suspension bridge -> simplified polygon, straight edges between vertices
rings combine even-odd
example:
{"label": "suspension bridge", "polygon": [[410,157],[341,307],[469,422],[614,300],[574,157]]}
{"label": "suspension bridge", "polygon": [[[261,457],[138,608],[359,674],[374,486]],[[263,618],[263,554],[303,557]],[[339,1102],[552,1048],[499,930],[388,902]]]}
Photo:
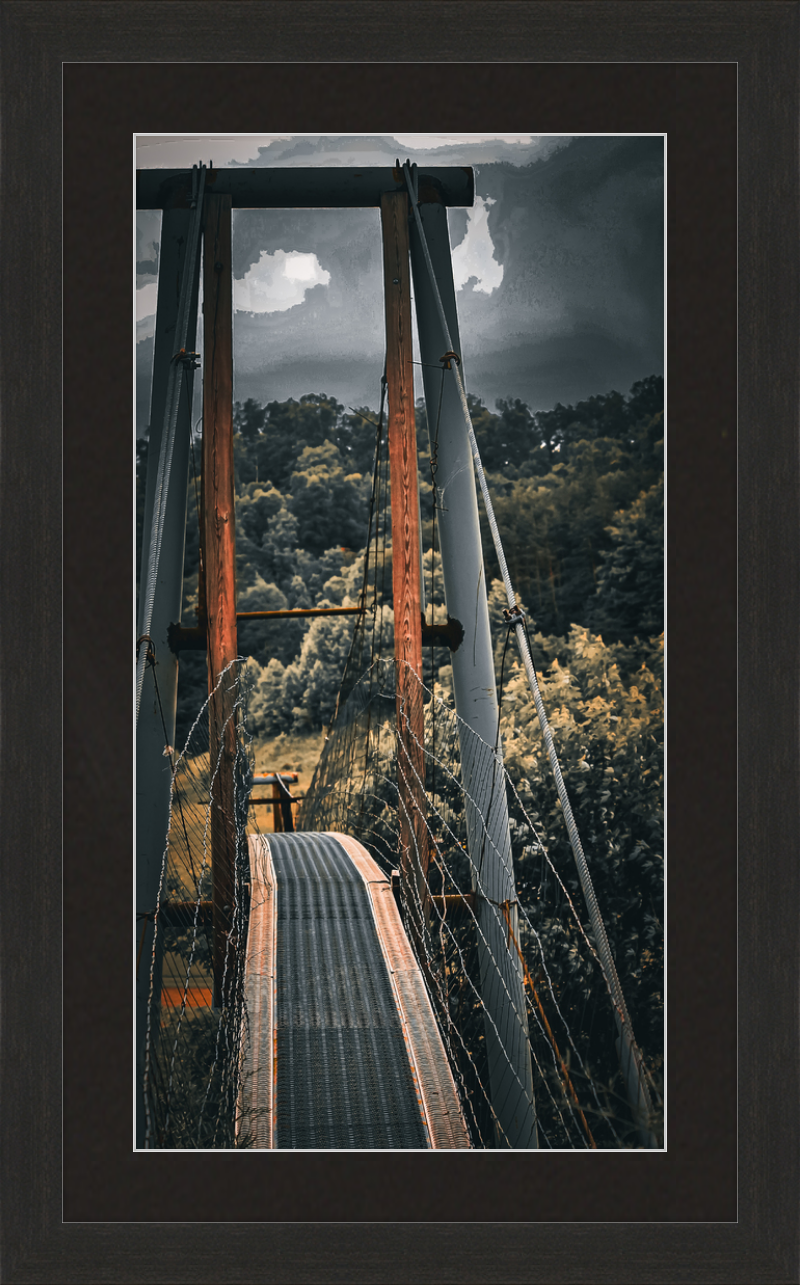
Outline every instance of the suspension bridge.
{"label": "suspension bridge", "polygon": [[[163,209],[140,602],[137,632],[136,1139],[137,1148],[380,1149],[586,1149],[660,1146],[660,1116],[625,1000],[539,687],[527,625],[515,597],[467,406],[446,210],[474,200],[471,170],[416,171],[416,166],[382,170],[141,171],[137,207]],[[244,672],[237,649],[232,431],[232,307],[231,212],[236,206],[379,208],[383,240],[386,350],[361,594],[353,639],[322,757],[295,819],[288,780],[274,773],[273,829],[259,828]],[[479,524],[477,478],[508,599],[502,625],[518,647],[573,853],[581,899],[553,863],[537,830],[529,782],[513,779],[504,765],[497,686]],[[203,366],[201,588],[196,626],[180,622],[194,371]],[[420,534],[411,318],[412,280],[430,444],[436,561],[428,604]],[[209,692],[184,746],[174,747],[179,656],[189,646],[207,651]],[[200,272],[203,280],[204,352],[195,352]],[[453,702],[438,680],[437,654],[451,666]],[[516,886],[522,862],[539,867],[539,879]],[[435,615],[435,574],[442,582],[446,609]],[[386,587],[386,550],[391,552],[391,606]]]}

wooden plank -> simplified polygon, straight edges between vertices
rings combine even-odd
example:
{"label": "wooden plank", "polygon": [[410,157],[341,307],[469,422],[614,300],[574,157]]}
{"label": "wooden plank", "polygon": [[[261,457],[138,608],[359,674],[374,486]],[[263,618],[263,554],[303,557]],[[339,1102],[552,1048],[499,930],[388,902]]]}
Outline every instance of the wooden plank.
{"label": "wooden plank", "polygon": [[248,838],[251,894],[250,913],[243,984],[247,1019],[243,1031],[243,1054],[237,1111],[236,1131],[237,1145],[255,1148],[272,1148],[274,1140],[274,1092],[276,1071],[274,1017],[274,994],[277,916],[277,885],[267,841],[261,835]]}
{"label": "wooden plank", "polygon": [[281,793],[278,785],[273,783],[272,788],[272,797],[270,801],[273,806],[272,815],[272,828],[273,832],[282,832],[284,828],[282,811],[280,807]]}
{"label": "wooden plank", "polygon": [[[237,655],[232,390],[232,302],[231,197],[212,195],[205,199],[204,252],[203,470],[203,536],[209,692],[214,693],[220,675]],[[213,959],[216,1000],[225,1003],[222,987],[227,949],[231,961],[236,943],[230,935],[234,899],[235,835],[234,791],[235,728],[231,687],[236,671],[232,668],[211,700],[209,708],[210,766],[214,779],[211,824],[212,847]]]}
{"label": "wooden plank", "polygon": [[384,194],[381,202],[387,346],[388,441],[390,459],[393,587],[397,673],[398,779],[400,795],[400,864],[410,906],[424,906],[428,853],[424,806],[423,704],[420,684],[422,663],[419,506],[413,374],[408,218],[408,199],[405,192]]}

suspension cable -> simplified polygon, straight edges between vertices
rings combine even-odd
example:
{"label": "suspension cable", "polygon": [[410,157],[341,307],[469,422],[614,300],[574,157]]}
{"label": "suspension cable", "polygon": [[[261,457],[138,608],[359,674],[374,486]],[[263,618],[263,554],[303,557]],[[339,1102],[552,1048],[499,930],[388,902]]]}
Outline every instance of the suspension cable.
{"label": "suspension cable", "polygon": [[[162,542],[183,379],[187,361],[186,346],[193,284],[197,263],[206,169],[203,163],[193,168],[193,202],[186,255],[184,259],[175,332],[177,340],[176,351],[169,365],[165,406],[159,454],[148,555],[148,563],[142,588],[144,607],[141,635],[150,635],[151,629]],[[138,720],[147,654],[139,645],[137,657],[136,715]]]}
{"label": "suspension cable", "polygon": [[[537,680],[523,614],[517,604],[475,435],[458,360],[447,363],[453,373],[494,546],[509,605],[506,617],[509,624],[514,626],[520,655],[532,695],[554,777],[601,964],[608,980],[622,1047],[627,1046],[637,1072],[639,1098],[649,1119],[653,1111],[640,1050],[636,1043],[630,1018],[569,799]],[[410,165],[407,160],[403,168],[410,201],[448,355],[452,353],[453,345],[420,214]],[[641,1108],[632,1102],[641,1131],[651,1136],[648,1123],[641,1121]]]}

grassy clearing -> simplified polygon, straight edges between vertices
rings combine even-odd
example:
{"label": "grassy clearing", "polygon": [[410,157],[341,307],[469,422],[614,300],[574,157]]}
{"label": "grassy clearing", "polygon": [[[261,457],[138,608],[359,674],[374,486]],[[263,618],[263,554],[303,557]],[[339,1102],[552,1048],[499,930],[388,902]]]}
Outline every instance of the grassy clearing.
{"label": "grassy clearing", "polygon": [[[304,796],[309,786],[324,744],[325,732],[321,731],[283,734],[273,738],[253,741],[251,747],[255,757],[255,774],[259,775],[277,772],[297,772],[300,779],[290,787],[294,796]],[[249,832],[266,832],[272,830],[273,809],[269,807],[252,807],[250,815]],[[267,797],[272,794],[271,787],[256,786],[252,797]],[[295,806],[295,817],[298,810]]]}

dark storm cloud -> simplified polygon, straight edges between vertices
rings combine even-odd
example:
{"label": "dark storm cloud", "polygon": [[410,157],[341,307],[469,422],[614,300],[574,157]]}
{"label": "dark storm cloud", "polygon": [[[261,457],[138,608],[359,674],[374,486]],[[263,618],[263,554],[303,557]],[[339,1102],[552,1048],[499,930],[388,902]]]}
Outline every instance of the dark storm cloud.
{"label": "dark storm cloud", "polygon": [[136,234],[137,284],[142,285],[157,279],[157,269],[158,247],[160,236],[161,216],[160,211],[139,211],[136,220]]}
{"label": "dark storm cloud", "polygon": [[305,166],[316,163],[321,156],[327,166],[393,166],[396,160],[439,166],[475,165],[505,160],[517,165],[548,156],[568,143],[566,136],[528,136],[528,142],[507,142],[496,137],[474,142],[469,136],[460,141],[458,134],[446,136],[448,141],[432,146],[424,146],[425,135],[404,135],[399,140],[387,135],[353,137],[324,135],[275,140],[258,148],[255,159],[245,162],[233,161],[238,166]]}
{"label": "dark storm cloud", "polygon": [[[518,397],[537,410],[615,389],[626,393],[635,380],[663,371],[663,140],[659,137],[598,137],[535,139],[531,144],[466,144],[410,151],[391,138],[277,140],[261,150],[255,164],[285,165],[392,164],[396,156],[440,165],[475,164],[477,202],[470,219],[466,210],[449,211],[452,246],[469,245],[488,209],[488,229],[476,255],[462,248],[467,276],[475,274],[457,294],[466,385],[492,407],[498,397]],[[257,274],[262,253],[313,254],[330,281],[307,288],[302,301],[282,311],[234,313],[235,397],[265,401],[324,391],[347,404],[376,406],[385,353],[380,222],[377,210],[238,211],[234,214],[234,278]],[[479,265],[492,255],[503,271],[499,286],[485,293]],[[152,269],[153,228],[147,224],[137,249],[148,280]],[[497,268],[484,281],[491,286],[500,277]]]}
{"label": "dark storm cloud", "polygon": [[517,395],[537,409],[553,405],[554,398],[565,403],[613,387],[625,392],[635,380],[663,369],[663,152],[662,139],[578,139],[547,159],[520,169],[504,164],[478,167],[477,191],[494,199],[487,219],[497,258],[504,270],[501,286],[489,296],[467,289],[458,292],[458,305],[470,387],[491,403],[498,396]]}
{"label": "dark storm cloud", "polygon": [[373,273],[376,267],[380,274],[381,241],[378,210],[357,209],[353,210],[237,210],[233,212],[233,278],[242,278],[251,266],[257,263],[263,251],[272,254],[278,249],[316,254],[322,266],[330,270],[347,270],[353,274],[352,282],[342,284],[348,288],[360,289],[364,273]]}
{"label": "dark storm cloud", "polygon": [[[519,397],[538,410],[616,387],[626,392],[635,380],[663,370],[663,323],[663,151],[661,138],[582,138],[554,150],[549,156],[523,167],[504,162],[476,167],[477,196],[491,199],[487,224],[504,277],[499,287],[487,295],[468,283],[457,295],[468,388],[492,405],[497,397]],[[325,372],[325,391],[344,399],[354,378],[360,389],[377,386],[384,355],[380,230],[377,211],[237,211],[235,276],[242,277],[265,249],[315,253],[332,280],[307,292],[304,302],[284,312],[236,315],[237,386],[269,398],[314,389]],[[457,246],[467,229],[467,210],[450,212],[451,240]],[[299,139],[289,151],[294,158],[314,153],[313,141]],[[371,365],[375,377],[364,379]]]}
{"label": "dark storm cloud", "polygon": [[[372,370],[369,401],[374,402],[383,364],[383,326],[382,255],[379,214],[373,210],[321,210],[317,211],[236,211],[234,235],[234,278],[241,279],[265,251],[271,255],[280,250],[314,254],[322,268],[331,275],[329,285],[315,285],[306,292],[304,301],[286,310],[267,313],[236,312],[234,322],[236,397],[247,387],[261,401],[323,390],[344,401],[361,395],[350,385],[355,366]],[[358,387],[364,390],[365,380],[358,378]]]}
{"label": "dark storm cloud", "polygon": [[466,234],[468,225],[468,213],[466,209],[460,208],[453,208],[448,211],[448,222],[451,245],[458,245],[464,238]]}

